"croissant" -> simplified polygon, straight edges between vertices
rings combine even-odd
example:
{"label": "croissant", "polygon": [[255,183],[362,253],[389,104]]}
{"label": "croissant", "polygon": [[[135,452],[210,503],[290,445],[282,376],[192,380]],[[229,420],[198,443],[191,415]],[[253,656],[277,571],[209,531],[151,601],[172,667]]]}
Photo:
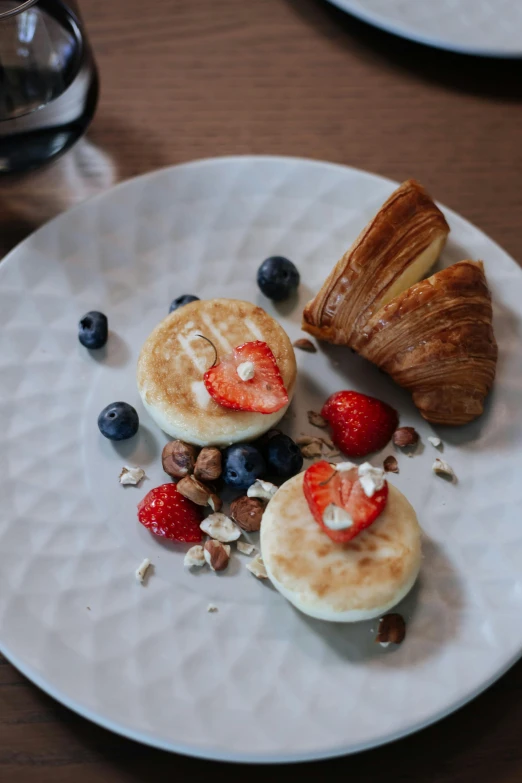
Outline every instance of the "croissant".
{"label": "croissant", "polygon": [[303,329],[327,341],[348,345],[387,373],[400,385],[412,393],[414,403],[424,418],[435,424],[457,425],[469,422],[481,415],[486,397],[494,381],[497,357],[497,347],[493,331],[491,298],[481,262],[463,261],[418,282],[435,260],[443,246],[449,229],[441,213],[417,183],[410,181],[403,184],[391,197],[329,276],[320,292],[304,309]]}
{"label": "croissant", "polygon": [[423,277],[436,261],[445,244],[449,228],[442,213],[419,183],[409,180],[402,184],[390,197],[334,268],[316,297],[305,306],[303,328],[320,339],[339,344],[351,345],[354,338],[372,314],[398,294]]}
{"label": "croissant", "polygon": [[435,424],[458,425],[469,422],[482,414],[485,399],[494,381],[497,357],[497,347],[493,332],[491,296],[487,284],[482,263],[466,260],[455,264],[414,285],[388,303],[371,317],[352,343],[352,347],[391,376],[399,385],[411,391],[414,403],[424,418]]}

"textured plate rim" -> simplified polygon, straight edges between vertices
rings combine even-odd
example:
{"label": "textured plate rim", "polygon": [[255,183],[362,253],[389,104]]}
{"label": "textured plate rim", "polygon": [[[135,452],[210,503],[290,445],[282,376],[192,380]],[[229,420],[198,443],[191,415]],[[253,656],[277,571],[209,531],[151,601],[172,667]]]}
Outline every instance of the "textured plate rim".
{"label": "textured plate rim", "polygon": [[[360,744],[307,752],[285,754],[281,753],[257,755],[253,753],[232,753],[208,746],[204,748],[159,739],[152,734],[138,731],[107,718],[102,714],[83,705],[46,681],[45,677],[10,652],[0,638],[0,653],[20,672],[44,692],[74,712],[96,724],[121,736],[158,749],[207,760],[255,764],[293,763],[303,761],[323,760],[357,753],[382,746],[407,737],[434,724],[463,707],[485,691],[505,674],[522,656],[522,647],[503,664],[492,676],[460,698],[456,699],[440,711],[421,721]],[[15,263],[18,251],[54,223],[67,220],[69,215],[82,209],[88,203],[101,201],[114,191],[132,187],[135,181],[151,180],[168,171],[224,163],[268,162],[286,164],[302,164],[341,171],[353,171],[394,187],[399,185],[395,180],[348,165],[303,157],[260,155],[237,155],[208,157],[161,168],[124,181],[76,205],[37,229],[8,253],[0,263],[0,282],[2,277],[2,269],[7,264]],[[520,267],[515,261],[500,245],[467,219],[447,207],[440,205],[447,215],[478,232],[500,251],[520,274]]]}
{"label": "textured plate rim", "polygon": [[343,11],[373,26],[381,29],[395,36],[437,49],[464,55],[504,59],[517,59],[522,57],[522,48],[517,50],[478,47],[462,45],[450,42],[445,39],[422,34],[413,27],[395,23],[381,14],[367,10],[356,0],[327,0],[332,4],[336,6]]}

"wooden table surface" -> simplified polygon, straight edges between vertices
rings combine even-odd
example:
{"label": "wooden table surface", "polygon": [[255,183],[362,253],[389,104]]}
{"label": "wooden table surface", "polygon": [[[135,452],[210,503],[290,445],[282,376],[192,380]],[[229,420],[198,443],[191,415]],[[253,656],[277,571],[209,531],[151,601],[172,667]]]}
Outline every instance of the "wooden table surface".
{"label": "wooden table surface", "polygon": [[[460,57],[408,43],[366,26],[318,0],[152,0],[83,0],[81,5],[101,74],[101,95],[97,113],[87,139],[49,169],[15,181],[0,181],[0,253],[4,253],[44,220],[118,180],[181,161],[224,154],[288,154],[345,163],[397,179],[416,176],[440,200],[478,225],[518,260],[522,258],[522,148],[521,137],[522,63]],[[0,780],[10,783],[45,783],[189,780],[198,775],[226,774],[230,780],[264,780],[266,775],[281,779],[293,771],[287,768],[249,768],[192,760],[145,748],[94,726],[44,695],[0,657]],[[353,781],[388,783],[389,779],[419,783],[519,783],[522,779],[522,666],[521,662],[486,693],[454,715],[410,738],[354,757],[298,767],[297,773],[310,780],[319,775],[349,776]]]}

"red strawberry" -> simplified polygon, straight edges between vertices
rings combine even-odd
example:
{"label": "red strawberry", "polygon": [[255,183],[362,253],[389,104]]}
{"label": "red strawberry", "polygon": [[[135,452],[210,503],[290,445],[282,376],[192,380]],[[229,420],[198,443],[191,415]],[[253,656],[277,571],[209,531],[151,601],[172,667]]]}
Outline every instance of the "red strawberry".
{"label": "red strawberry", "polygon": [[141,523],[156,535],[165,537],[178,542],[187,542],[196,543],[202,541],[202,533],[199,526],[202,519],[201,508],[181,495],[174,483],[167,483],[153,489],[138,503],[138,518]]}
{"label": "red strawberry", "polygon": [[[386,482],[382,488],[374,493],[372,497],[368,497],[365,493],[359,479],[357,466],[347,471],[339,471],[326,461],[321,461],[309,466],[304,475],[304,493],[314,518],[331,539],[338,543],[348,542],[364,529],[371,525],[383,510],[387,502],[388,486]],[[326,526],[323,519],[325,510],[332,504],[346,510],[354,523],[350,527],[338,530],[333,530]]]}
{"label": "red strawberry", "polygon": [[334,442],[340,450],[348,456],[361,457],[383,448],[391,438],[398,425],[398,416],[396,411],[385,403],[375,398],[353,391],[341,391],[332,395],[326,402],[321,412],[322,416],[330,423]]}
{"label": "red strawberry", "polygon": [[[273,353],[267,344],[261,341],[253,341],[244,344],[234,349],[232,353],[223,357],[218,364],[208,370],[204,376],[204,382],[207,390],[213,399],[221,406],[235,410],[259,412],[265,414],[275,413],[288,403],[289,398]],[[252,362],[254,375],[250,380],[242,380],[238,374],[238,366],[248,362]]]}

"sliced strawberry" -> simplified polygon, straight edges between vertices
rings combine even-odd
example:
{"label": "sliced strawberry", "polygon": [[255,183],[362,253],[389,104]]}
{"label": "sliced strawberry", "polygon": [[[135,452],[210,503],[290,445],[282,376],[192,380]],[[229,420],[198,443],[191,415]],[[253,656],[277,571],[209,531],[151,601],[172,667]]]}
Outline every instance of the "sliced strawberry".
{"label": "sliced strawberry", "polygon": [[[321,461],[309,466],[304,475],[304,493],[314,518],[329,537],[337,543],[344,543],[349,541],[374,522],[386,505],[388,493],[388,486],[386,482],[382,488],[374,493],[371,498],[366,495],[359,479],[357,467],[344,471],[339,471],[326,461]],[[347,511],[353,523],[348,528],[333,530],[324,523],[324,515],[326,510],[331,504]]]}
{"label": "sliced strawberry", "polygon": [[354,391],[339,391],[331,396],[324,405],[321,414],[329,423],[332,429],[332,439],[339,449],[348,456],[361,457],[383,448],[391,438],[398,425],[398,414],[392,407],[377,399]]}
{"label": "sliced strawberry", "polygon": [[[275,413],[287,404],[289,399],[274,354],[266,343],[261,341],[253,341],[244,344],[234,349],[232,353],[221,358],[220,362],[205,373],[204,382],[207,390],[213,399],[222,406],[233,410],[250,411],[266,414]],[[253,363],[253,378],[243,381],[238,372],[238,366]]]}
{"label": "sliced strawberry", "polygon": [[202,519],[201,508],[183,496],[177,489],[175,483],[167,483],[150,490],[138,505],[138,520],[154,534],[179,542],[200,542],[202,538],[202,533],[199,527]]}

